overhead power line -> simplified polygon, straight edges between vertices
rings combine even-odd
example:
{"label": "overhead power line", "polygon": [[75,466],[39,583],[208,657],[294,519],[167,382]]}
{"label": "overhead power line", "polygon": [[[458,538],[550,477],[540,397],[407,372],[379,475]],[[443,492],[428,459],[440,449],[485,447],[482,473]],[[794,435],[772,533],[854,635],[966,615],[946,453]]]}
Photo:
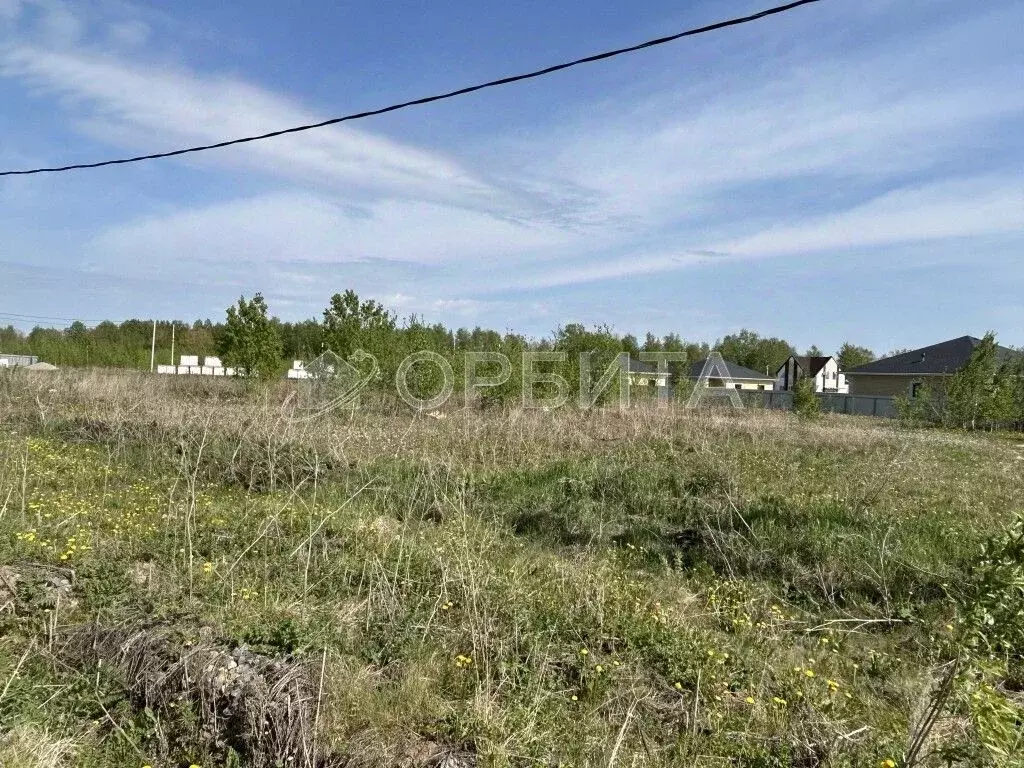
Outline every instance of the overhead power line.
{"label": "overhead power line", "polygon": [[14,318],[22,320],[47,320],[73,322],[77,321],[88,322],[94,322],[80,318],[73,318],[57,316],[34,315],[0,311],[0,316],[10,318]]}
{"label": "overhead power line", "polygon": [[[127,318],[119,319],[115,318],[95,319],[80,317],[65,317],[17,313],[0,310],[0,321],[6,322],[29,323],[38,325],[64,328],[73,323],[78,322],[93,326],[103,323],[112,323],[120,325],[126,322],[135,321],[145,323],[151,323],[154,318]],[[169,323],[177,321],[158,319],[158,323]]]}
{"label": "overhead power line", "polygon": [[54,329],[65,329],[76,322],[81,322],[87,326],[91,325],[94,326],[103,321],[80,320],[49,319],[41,317],[29,317],[4,313],[0,313],[0,326],[7,324],[14,324],[28,326],[53,328]]}
{"label": "overhead power line", "polygon": [[374,116],[457,97],[475,92],[544,76],[563,70],[666,44],[681,39],[752,22],[821,1],[817,0],[798,0],[775,7],[750,15],[732,19],[662,37],[626,47],[591,55],[571,61],[550,66],[530,72],[501,78],[443,93],[394,104],[384,107],[351,114],[315,123],[297,126],[272,132],[170,151],[104,161],[24,170],[0,171],[0,176],[12,176],[62,172],[133,163],[194,153],[274,138]]}
{"label": "overhead power line", "polygon": [[[60,324],[50,321],[35,320],[30,322],[33,327],[44,327],[56,329],[62,329],[67,326],[64,324]],[[5,323],[11,325],[15,323],[21,325],[30,323],[20,318],[11,318],[6,316],[0,315],[0,327]]]}

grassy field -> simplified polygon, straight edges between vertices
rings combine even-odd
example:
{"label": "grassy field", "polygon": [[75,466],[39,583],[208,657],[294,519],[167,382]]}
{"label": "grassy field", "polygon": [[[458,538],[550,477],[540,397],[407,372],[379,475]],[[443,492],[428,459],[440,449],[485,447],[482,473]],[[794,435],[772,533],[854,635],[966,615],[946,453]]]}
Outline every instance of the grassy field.
{"label": "grassy field", "polygon": [[[1024,438],[901,428],[890,422],[827,416],[808,423],[786,413],[702,411],[638,406],[628,411],[556,412],[453,410],[438,420],[382,404],[309,422],[297,421],[282,391],[248,392],[237,382],[62,371],[52,376],[5,374],[0,380],[0,763],[4,768],[250,766],[902,766],[913,733],[924,733],[919,765],[1020,765],[1020,650],[995,649],[1005,663],[974,690],[954,690],[922,732],[956,639],[985,540],[1009,531],[1024,493]],[[991,734],[992,709],[1010,720],[1009,732]]]}

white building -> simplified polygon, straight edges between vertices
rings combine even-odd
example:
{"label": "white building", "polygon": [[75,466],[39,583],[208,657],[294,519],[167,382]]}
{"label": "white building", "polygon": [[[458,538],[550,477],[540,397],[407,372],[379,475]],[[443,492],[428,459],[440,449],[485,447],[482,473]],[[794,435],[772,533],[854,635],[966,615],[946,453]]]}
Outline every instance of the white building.
{"label": "white building", "polygon": [[301,360],[294,360],[292,366],[288,371],[286,375],[288,379],[304,380],[310,378],[309,372],[305,368],[305,363]]}
{"label": "white building", "polygon": [[0,367],[25,367],[33,365],[39,362],[38,357],[28,355],[0,353]]}
{"label": "white building", "polygon": [[833,356],[824,357],[792,356],[777,370],[775,386],[776,391],[792,391],[798,381],[807,378],[814,379],[814,391],[818,393],[832,393],[845,394],[849,393],[849,387],[845,375],[840,371],[838,360]]}

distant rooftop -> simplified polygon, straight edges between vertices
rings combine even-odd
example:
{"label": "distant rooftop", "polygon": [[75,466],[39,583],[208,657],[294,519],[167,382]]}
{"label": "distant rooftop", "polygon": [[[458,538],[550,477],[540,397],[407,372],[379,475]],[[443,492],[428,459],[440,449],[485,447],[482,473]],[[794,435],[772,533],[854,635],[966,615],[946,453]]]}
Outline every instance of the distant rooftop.
{"label": "distant rooftop", "polygon": [[832,358],[829,356],[794,356],[795,361],[806,376],[816,376]]}
{"label": "distant rooftop", "polygon": [[639,360],[631,355],[629,357],[628,373],[638,373],[656,375],[659,373],[657,364]]}
{"label": "distant rooftop", "polygon": [[[734,379],[768,381],[774,382],[775,378],[765,374],[739,365],[728,361],[723,361],[726,369],[730,378]],[[689,373],[689,378],[696,379],[700,377],[709,358],[706,358],[695,362],[690,366]],[[720,369],[722,365],[720,362],[710,373],[711,378],[722,378]]]}
{"label": "distant rooftop", "polygon": [[[975,348],[981,343],[981,339],[968,335],[875,361],[846,371],[849,374],[906,375],[938,375],[954,373],[967,364]],[[997,345],[997,354],[1000,360],[1006,360],[1021,354]]]}

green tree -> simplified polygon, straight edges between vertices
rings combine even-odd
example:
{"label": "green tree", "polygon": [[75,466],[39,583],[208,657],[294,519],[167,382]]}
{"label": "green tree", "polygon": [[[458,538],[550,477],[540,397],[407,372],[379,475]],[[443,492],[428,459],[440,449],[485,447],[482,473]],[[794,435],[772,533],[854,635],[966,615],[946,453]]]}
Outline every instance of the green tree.
{"label": "green tree", "polygon": [[[560,372],[569,384],[570,401],[575,402],[580,394],[582,377],[581,356],[586,356],[589,364],[589,388],[593,389],[609,367],[624,350],[622,341],[614,335],[608,327],[602,326],[588,331],[582,324],[573,323],[557,330],[554,349],[566,354],[566,360],[561,366]],[[608,388],[598,395],[596,403],[602,404],[607,402],[619,392],[617,375],[611,382]]]}
{"label": "green tree", "polygon": [[11,325],[9,325],[5,328],[0,328],[0,351],[12,354],[22,354],[27,352],[27,347],[24,335]]}
{"label": "green tree", "polygon": [[640,345],[636,337],[630,333],[622,337],[622,350],[626,352],[635,359],[637,358],[641,349]]}
{"label": "green tree", "polygon": [[872,350],[865,347],[855,345],[848,341],[842,344],[837,354],[840,370],[845,371],[874,361],[876,357]]}
{"label": "green tree", "polygon": [[820,402],[815,392],[814,383],[813,379],[805,377],[799,380],[793,388],[793,409],[796,414],[802,418],[809,419],[816,418],[820,413]]}
{"label": "green tree", "polygon": [[281,329],[285,358],[293,360],[298,359],[308,361],[318,356],[325,349],[324,338],[324,330],[322,324],[313,318],[295,323],[283,323]]}
{"label": "green tree", "polygon": [[[453,359],[453,335],[442,325],[427,326],[419,317],[413,315],[408,318],[405,326],[398,333],[393,333],[394,341],[388,344],[386,351],[377,346],[383,332],[392,333],[379,326],[373,333],[373,338],[364,336],[362,348],[376,353],[386,374],[385,382],[389,385],[403,360],[409,355],[421,352],[431,352],[439,355],[451,365],[457,382],[462,380],[464,373],[458,359]],[[436,362],[422,361],[408,370],[404,378],[411,394],[426,401],[436,395],[444,388],[444,373]]]}
{"label": "green tree", "polygon": [[681,361],[670,362],[668,367],[671,375],[671,381],[676,389],[677,394],[689,396],[689,392],[693,388],[687,386],[689,372],[692,365],[708,357],[711,348],[705,343],[685,342],[677,334],[671,333],[666,335],[660,343],[660,350],[652,350],[685,354],[685,359]]}
{"label": "green tree", "polygon": [[1007,391],[1006,397],[1009,403],[1009,416],[1008,421],[1013,423],[1019,428],[1024,426],[1024,351],[1017,350],[1017,357],[1005,362],[1000,370],[1001,383]]}
{"label": "green tree", "polygon": [[1011,379],[1008,369],[1001,363],[994,333],[988,332],[974,349],[967,364],[953,375],[944,390],[944,415],[948,424],[963,428],[974,429],[983,424],[992,424],[1010,420],[1012,416],[1014,383]]}
{"label": "green tree", "polygon": [[[522,402],[523,387],[523,356],[529,346],[523,337],[513,334],[507,334],[500,342],[496,349],[486,349],[480,351],[499,351],[509,360],[511,370],[509,378],[503,383],[497,386],[485,388],[480,392],[480,405],[485,408],[504,407]],[[497,371],[489,370],[487,374],[493,374]]]}
{"label": "green tree", "polygon": [[765,338],[753,331],[744,328],[739,333],[726,336],[716,344],[716,349],[726,361],[732,362],[759,372],[765,372],[769,375],[774,374],[782,365],[788,357],[795,354],[795,349],[787,341],[777,338]]}
{"label": "green tree", "polygon": [[826,355],[817,345],[813,345],[806,351],[805,355],[809,357],[822,357]]}
{"label": "green tree", "polygon": [[242,295],[236,305],[227,309],[226,323],[217,340],[217,350],[225,365],[244,370],[249,377],[268,379],[280,372],[282,357],[282,344],[278,324],[268,316],[268,309],[263,296],[257,292],[249,302]]}
{"label": "green tree", "polygon": [[330,349],[341,357],[346,357],[358,349],[374,353],[383,352],[396,328],[396,315],[374,300],[361,301],[356,292],[350,289],[341,294],[334,294],[323,314],[323,343]]}
{"label": "green tree", "polygon": [[933,424],[942,420],[941,407],[941,401],[932,385],[928,382],[923,382],[913,397],[903,394],[896,397],[894,403],[900,423],[905,426],[918,426],[929,423]]}

